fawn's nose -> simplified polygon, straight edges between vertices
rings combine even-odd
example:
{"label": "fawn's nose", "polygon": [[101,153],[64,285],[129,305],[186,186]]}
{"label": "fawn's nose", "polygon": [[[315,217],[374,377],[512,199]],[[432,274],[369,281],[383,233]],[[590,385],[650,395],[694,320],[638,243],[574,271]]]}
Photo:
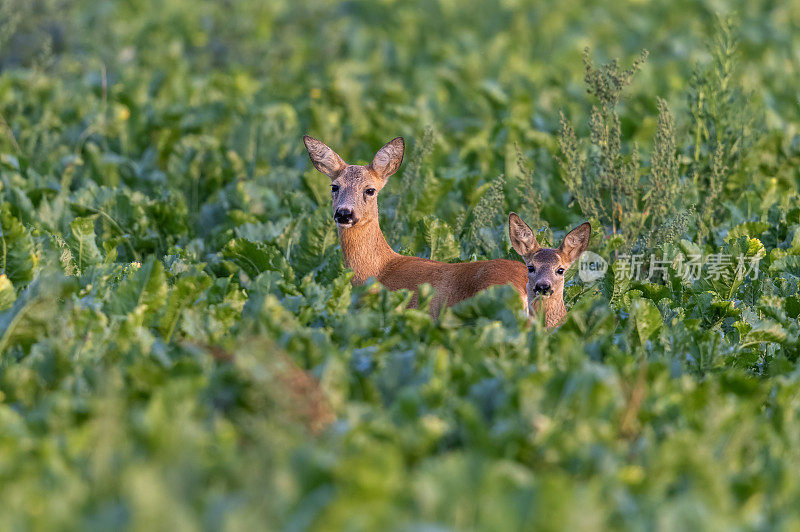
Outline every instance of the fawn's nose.
{"label": "fawn's nose", "polygon": [[546,281],[540,281],[535,284],[534,289],[535,292],[543,294],[547,294],[551,292],[552,287],[550,283]]}
{"label": "fawn's nose", "polygon": [[334,219],[337,223],[342,224],[349,224],[354,223],[358,220],[355,217],[354,212],[350,209],[344,208],[340,208],[335,211],[334,215]]}

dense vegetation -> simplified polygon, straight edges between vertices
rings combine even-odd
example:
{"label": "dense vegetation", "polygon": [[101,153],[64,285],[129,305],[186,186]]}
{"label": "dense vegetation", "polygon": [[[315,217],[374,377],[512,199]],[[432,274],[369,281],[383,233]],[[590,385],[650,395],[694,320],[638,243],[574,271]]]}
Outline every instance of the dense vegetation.
{"label": "dense vegetation", "polygon": [[[797,528],[800,524],[800,345],[800,189],[799,93],[800,9],[796,3],[493,1],[379,1],[0,0],[0,513],[3,528],[272,529],[507,528]],[[613,263],[603,280],[584,284],[570,271],[567,321],[553,332],[525,319],[511,287],[494,288],[432,320],[424,309],[405,309],[411,294],[350,285],[331,218],[329,180],[310,166],[300,136],[307,132],[321,139],[352,163],[367,162],[381,145],[398,134],[407,137],[407,160],[380,195],[382,228],[398,251],[450,261],[515,256],[506,237],[506,214],[514,209],[550,244],[585,218],[595,227],[590,249]],[[626,278],[624,258],[654,254],[668,266],[648,280]],[[694,279],[680,269],[680,256],[734,256]],[[737,256],[759,271],[738,270]]]}

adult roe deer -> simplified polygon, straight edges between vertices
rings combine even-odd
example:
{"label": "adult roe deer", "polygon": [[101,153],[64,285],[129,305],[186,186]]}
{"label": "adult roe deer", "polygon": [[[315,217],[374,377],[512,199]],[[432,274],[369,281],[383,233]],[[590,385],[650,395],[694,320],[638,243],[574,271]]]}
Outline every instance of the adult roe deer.
{"label": "adult roe deer", "polygon": [[509,216],[509,234],[512,246],[522,257],[527,267],[527,281],[528,311],[531,316],[543,309],[546,327],[552,328],[559,324],[567,314],[563,298],[564,274],[569,267],[587,248],[591,234],[591,227],[588,222],[580,225],[568,233],[558,249],[540,247],[531,228],[513,211]]}
{"label": "adult roe deer", "polygon": [[[518,261],[500,259],[461,263],[446,263],[418,257],[400,255],[389,246],[379,226],[377,195],[401,164],[404,152],[404,141],[402,137],[395,138],[378,151],[370,165],[349,165],[335,152],[321,141],[306,135],[303,139],[314,167],[332,180],[333,215],[337,228],[346,266],[353,271],[352,284],[362,284],[372,276],[390,290],[407,289],[416,291],[419,285],[427,282],[436,290],[431,305],[431,314],[437,318],[440,308],[458,303],[493,285],[511,284],[518,292],[525,308],[528,301],[526,290],[527,274],[526,266]],[[418,304],[416,292],[411,302],[412,308]]]}

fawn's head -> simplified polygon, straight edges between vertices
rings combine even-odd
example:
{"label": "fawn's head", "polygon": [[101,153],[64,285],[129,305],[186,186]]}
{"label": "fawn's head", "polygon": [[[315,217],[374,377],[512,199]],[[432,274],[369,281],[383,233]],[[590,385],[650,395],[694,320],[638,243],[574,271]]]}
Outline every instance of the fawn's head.
{"label": "fawn's head", "polygon": [[388,178],[397,171],[402,162],[404,150],[404,141],[402,137],[397,137],[382,147],[369,165],[349,165],[335,152],[321,141],[306,135],[303,139],[311,160],[315,168],[330,178],[332,182],[333,216],[339,227],[351,227],[378,219],[377,194],[384,186]]}
{"label": "fawn's head", "polygon": [[532,230],[517,214],[512,212],[509,216],[509,234],[512,245],[516,252],[521,255],[528,269],[528,283],[527,287],[529,304],[538,296],[563,298],[564,278],[565,272],[570,266],[587,248],[591,232],[591,227],[589,223],[583,223],[568,233],[561,244],[557,249],[547,248],[542,248],[537,241]]}

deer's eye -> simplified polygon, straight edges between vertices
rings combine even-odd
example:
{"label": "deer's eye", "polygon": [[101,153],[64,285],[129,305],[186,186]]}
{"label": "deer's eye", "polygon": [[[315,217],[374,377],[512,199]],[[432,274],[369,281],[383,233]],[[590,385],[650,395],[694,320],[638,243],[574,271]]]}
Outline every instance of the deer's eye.
{"label": "deer's eye", "polygon": [[339,188],[339,186],[334,184],[331,187],[332,192],[334,193],[338,192]]}
{"label": "deer's eye", "polygon": [[376,192],[374,188],[369,188],[364,191],[364,193],[368,196],[373,196],[375,193]]}
{"label": "deer's eye", "polygon": [[528,268],[528,272],[531,273],[535,273],[536,269],[535,266],[531,265],[529,265]]}
{"label": "deer's eye", "polygon": [[556,271],[557,274],[559,275],[563,275],[565,270],[564,269],[563,267],[559,267]]}

